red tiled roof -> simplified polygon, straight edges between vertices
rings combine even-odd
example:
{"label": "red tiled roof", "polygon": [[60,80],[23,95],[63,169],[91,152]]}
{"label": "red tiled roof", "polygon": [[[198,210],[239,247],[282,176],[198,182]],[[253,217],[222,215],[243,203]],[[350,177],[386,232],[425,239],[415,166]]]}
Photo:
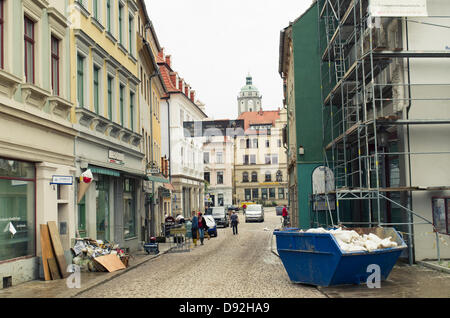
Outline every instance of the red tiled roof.
{"label": "red tiled roof", "polygon": [[275,121],[280,118],[280,113],[280,110],[270,111],[248,112],[244,112],[237,118],[244,121],[244,128],[246,132],[248,132],[247,131],[251,125],[259,125],[270,124],[273,126],[275,125]]}
{"label": "red tiled roof", "polygon": [[170,93],[180,92],[172,82],[170,78],[170,72],[168,68],[165,64],[161,64],[163,65],[159,65],[161,74],[165,85],[169,94]]}

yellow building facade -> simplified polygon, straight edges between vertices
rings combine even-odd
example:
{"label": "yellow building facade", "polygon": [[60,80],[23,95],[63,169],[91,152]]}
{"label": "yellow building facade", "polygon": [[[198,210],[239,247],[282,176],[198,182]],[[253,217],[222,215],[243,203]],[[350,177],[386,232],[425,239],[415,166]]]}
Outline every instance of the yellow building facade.
{"label": "yellow building facade", "polygon": [[71,120],[78,133],[75,143],[75,165],[78,176],[89,169],[93,173],[94,181],[82,199],[78,200],[77,213],[77,235],[115,242],[136,251],[145,239],[145,198],[141,191],[145,176],[143,143],[139,89],[140,82],[139,77],[137,55],[138,8],[135,0],[71,0],[69,4],[70,12],[70,21],[71,101],[73,105],[71,112]]}

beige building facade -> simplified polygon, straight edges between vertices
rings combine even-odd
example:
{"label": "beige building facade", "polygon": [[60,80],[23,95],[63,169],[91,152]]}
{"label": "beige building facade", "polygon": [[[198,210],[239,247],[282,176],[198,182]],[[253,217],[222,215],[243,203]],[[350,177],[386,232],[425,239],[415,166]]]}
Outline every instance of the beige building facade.
{"label": "beige building facade", "polygon": [[244,120],[245,134],[236,138],[235,153],[235,166],[234,177],[235,199],[234,203],[240,205],[244,202],[248,202],[261,203],[267,206],[275,205],[280,206],[288,203],[287,162],[286,150],[283,145],[282,135],[282,131],[287,122],[286,109],[273,111],[243,112],[238,119]]}

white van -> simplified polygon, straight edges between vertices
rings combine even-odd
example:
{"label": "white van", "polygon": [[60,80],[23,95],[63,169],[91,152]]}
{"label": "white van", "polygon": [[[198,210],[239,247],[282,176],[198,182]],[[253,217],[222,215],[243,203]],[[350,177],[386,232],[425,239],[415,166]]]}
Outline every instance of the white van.
{"label": "white van", "polygon": [[257,204],[248,205],[245,213],[245,218],[246,222],[253,221],[265,222],[264,221],[264,209],[262,205]]}

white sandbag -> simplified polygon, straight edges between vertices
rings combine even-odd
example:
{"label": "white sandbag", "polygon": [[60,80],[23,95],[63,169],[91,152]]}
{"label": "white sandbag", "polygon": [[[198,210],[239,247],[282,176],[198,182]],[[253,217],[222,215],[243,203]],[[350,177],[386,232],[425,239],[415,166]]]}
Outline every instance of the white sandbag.
{"label": "white sandbag", "polygon": [[370,240],[366,240],[364,246],[367,250],[368,251],[370,252],[374,250],[378,249],[378,243],[373,242],[375,241]]}
{"label": "white sandbag", "polygon": [[321,227],[319,228],[315,228],[309,229],[305,232],[308,233],[329,233],[328,231]]}
{"label": "white sandbag", "polygon": [[397,243],[391,240],[393,238],[389,237],[380,241],[380,245],[382,248],[386,248],[397,247],[398,245]]}

